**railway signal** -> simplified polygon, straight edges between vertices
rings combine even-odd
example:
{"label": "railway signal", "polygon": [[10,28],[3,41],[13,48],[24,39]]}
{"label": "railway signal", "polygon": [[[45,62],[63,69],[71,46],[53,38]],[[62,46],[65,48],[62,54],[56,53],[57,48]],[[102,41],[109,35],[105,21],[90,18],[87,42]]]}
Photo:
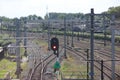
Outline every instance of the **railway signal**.
{"label": "railway signal", "polygon": [[54,52],[55,56],[56,54],[58,58],[58,56],[59,44],[59,42],[58,38],[54,37],[51,39],[51,48]]}

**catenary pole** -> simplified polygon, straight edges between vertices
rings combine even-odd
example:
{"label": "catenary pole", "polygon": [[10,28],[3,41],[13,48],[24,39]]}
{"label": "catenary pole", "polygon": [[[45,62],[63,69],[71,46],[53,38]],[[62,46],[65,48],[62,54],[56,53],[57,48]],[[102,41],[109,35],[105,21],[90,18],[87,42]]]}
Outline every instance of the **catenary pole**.
{"label": "catenary pole", "polygon": [[112,53],[111,57],[112,59],[111,63],[112,65],[111,66],[112,72],[111,76],[112,74],[112,80],[116,80],[115,77],[115,31],[116,30],[112,29],[112,35],[111,40],[112,44],[111,47]]}
{"label": "catenary pole", "polygon": [[[16,73],[18,80],[20,77],[20,68],[21,70],[20,63],[20,47],[17,47],[16,50],[16,54],[17,66]],[[16,37],[20,37],[20,21],[18,19],[15,21],[16,27]],[[20,46],[20,40],[18,39],[16,39],[16,46]]]}
{"label": "catenary pole", "polygon": [[90,56],[91,60],[90,67],[91,73],[90,71],[91,80],[94,80],[94,9],[91,9],[91,16],[90,14],[91,20],[91,32],[90,45],[90,55],[91,57]]}
{"label": "catenary pole", "polygon": [[[27,37],[27,30],[26,23],[28,22],[24,21],[24,37]],[[25,38],[24,41],[24,46],[27,46],[27,38]],[[25,47],[25,51],[24,55],[27,56],[27,47]]]}
{"label": "catenary pole", "polygon": [[64,16],[64,57],[67,58],[66,51],[66,18]]}
{"label": "catenary pole", "polygon": [[71,41],[71,47],[74,47],[73,40],[74,35],[73,26],[73,20],[72,22],[72,26],[71,24],[72,28],[72,41],[71,39],[72,43]]}

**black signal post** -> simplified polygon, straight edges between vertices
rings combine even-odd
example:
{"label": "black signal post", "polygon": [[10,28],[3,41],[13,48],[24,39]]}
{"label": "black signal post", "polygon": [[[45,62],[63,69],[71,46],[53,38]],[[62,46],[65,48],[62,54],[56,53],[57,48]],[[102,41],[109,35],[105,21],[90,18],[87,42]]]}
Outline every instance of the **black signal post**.
{"label": "black signal post", "polygon": [[55,56],[56,54],[58,58],[59,54],[59,42],[58,38],[54,37],[51,39],[51,48],[54,52]]}

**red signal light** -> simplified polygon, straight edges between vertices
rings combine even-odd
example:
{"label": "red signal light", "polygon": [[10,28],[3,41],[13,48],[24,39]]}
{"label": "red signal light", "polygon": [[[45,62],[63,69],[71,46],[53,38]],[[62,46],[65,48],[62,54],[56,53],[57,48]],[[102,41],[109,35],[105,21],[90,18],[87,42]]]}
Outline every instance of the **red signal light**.
{"label": "red signal light", "polygon": [[52,47],[53,50],[56,50],[57,48],[56,44],[55,46],[54,44]]}
{"label": "red signal light", "polygon": [[53,46],[53,49],[56,49],[56,46]]}

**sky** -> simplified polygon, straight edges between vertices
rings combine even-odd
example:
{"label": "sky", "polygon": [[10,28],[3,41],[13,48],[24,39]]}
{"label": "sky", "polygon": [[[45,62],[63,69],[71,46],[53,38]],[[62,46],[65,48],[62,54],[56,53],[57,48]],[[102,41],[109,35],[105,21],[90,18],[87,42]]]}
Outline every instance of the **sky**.
{"label": "sky", "polygon": [[94,8],[94,12],[96,13],[100,13],[108,10],[109,6],[110,7],[120,6],[120,0],[0,0],[0,16],[5,16],[11,18],[20,17],[24,17],[30,15],[34,15],[34,14],[38,16],[44,17],[46,13],[52,12],[69,13],[90,13],[90,9],[93,8]]}

